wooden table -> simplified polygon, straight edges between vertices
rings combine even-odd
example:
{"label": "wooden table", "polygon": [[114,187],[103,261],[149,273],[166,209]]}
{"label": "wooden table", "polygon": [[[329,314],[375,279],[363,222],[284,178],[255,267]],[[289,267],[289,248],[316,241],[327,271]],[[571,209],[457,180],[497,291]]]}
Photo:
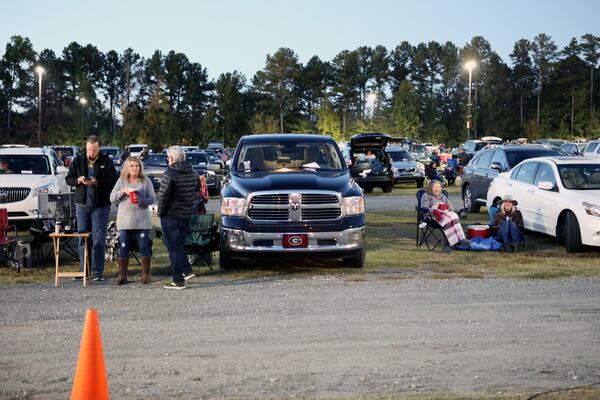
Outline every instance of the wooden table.
{"label": "wooden table", "polygon": [[[54,251],[55,265],[56,269],[55,274],[55,287],[59,287],[59,278],[64,277],[83,277],[83,287],[85,287],[88,274],[89,276],[90,269],[88,257],[88,240],[91,236],[92,233],[86,232],[84,233],[52,233],[48,235],[53,239]],[[84,272],[59,272],[60,238],[71,237],[84,238]]]}

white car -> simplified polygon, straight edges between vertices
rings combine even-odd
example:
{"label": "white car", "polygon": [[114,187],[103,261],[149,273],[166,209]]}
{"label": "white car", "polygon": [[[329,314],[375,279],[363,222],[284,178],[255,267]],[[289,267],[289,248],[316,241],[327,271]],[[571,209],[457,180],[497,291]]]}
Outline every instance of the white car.
{"label": "white car", "polygon": [[600,160],[568,157],[539,157],[525,160],[509,171],[501,174],[493,180],[488,189],[486,205],[488,209],[509,193],[518,201],[518,208],[522,213],[526,229],[554,236],[559,242],[565,242],[567,252],[577,252],[583,250],[583,245],[600,246]]}
{"label": "white car", "polygon": [[593,140],[588,143],[586,147],[583,151],[583,156],[587,158],[593,158],[600,159],[600,140]]}
{"label": "white car", "polygon": [[35,219],[38,208],[38,195],[42,193],[69,193],[70,189],[65,180],[68,169],[64,167],[54,151],[50,148],[4,148],[0,149],[0,208],[7,208],[8,219],[12,221],[22,221]]}

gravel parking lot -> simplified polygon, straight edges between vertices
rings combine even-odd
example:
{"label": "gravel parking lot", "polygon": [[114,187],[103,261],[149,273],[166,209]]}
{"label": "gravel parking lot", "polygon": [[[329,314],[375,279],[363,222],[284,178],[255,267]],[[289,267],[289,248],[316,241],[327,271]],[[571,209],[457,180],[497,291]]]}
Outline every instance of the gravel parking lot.
{"label": "gravel parking lot", "polygon": [[56,290],[50,283],[0,286],[0,398],[63,399],[69,395],[75,368],[85,309],[95,307],[99,311],[110,390],[113,398],[270,398],[342,396],[357,397],[370,393],[416,393],[420,392],[469,393],[524,392],[579,385],[600,381],[600,280],[578,279],[528,281],[495,279],[477,280],[434,280],[392,273],[230,281],[220,276],[192,280],[188,290],[174,293],[161,289],[158,282],[147,288],[98,284],[85,289],[70,280]]}

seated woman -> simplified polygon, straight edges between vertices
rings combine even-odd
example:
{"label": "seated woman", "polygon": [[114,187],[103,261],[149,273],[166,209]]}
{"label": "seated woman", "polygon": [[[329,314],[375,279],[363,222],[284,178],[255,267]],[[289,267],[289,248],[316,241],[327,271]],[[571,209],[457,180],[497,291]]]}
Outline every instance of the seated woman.
{"label": "seated woman", "polygon": [[454,212],[454,208],[442,191],[442,186],[439,181],[433,180],[429,185],[421,199],[421,206],[429,209],[431,215],[439,224],[442,228],[444,235],[443,251],[450,252],[450,247],[458,244],[466,246],[470,246],[470,241],[466,240],[464,232],[460,224],[458,215]]}
{"label": "seated woman", "polygon": [[513,199],[511,195],[506,195],[502,202],[500,209],[494,216],[491,230],[497,240],[504,244],[505,252],[514,252],[516,246],[524,241],[524,227],[523,218],[521,212],[516,209],[517,201]]}

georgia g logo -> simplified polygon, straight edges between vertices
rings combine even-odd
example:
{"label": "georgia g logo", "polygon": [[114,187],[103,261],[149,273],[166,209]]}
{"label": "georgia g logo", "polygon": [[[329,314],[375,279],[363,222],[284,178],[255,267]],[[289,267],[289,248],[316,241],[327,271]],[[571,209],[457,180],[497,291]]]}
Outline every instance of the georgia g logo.
{"label": "georgia g logo", "polygon": [[303,242],[303,241],[302,237],[298,236],[290,236],[288,239],[288,243],[292,246],[298,246],[302,244]]}

